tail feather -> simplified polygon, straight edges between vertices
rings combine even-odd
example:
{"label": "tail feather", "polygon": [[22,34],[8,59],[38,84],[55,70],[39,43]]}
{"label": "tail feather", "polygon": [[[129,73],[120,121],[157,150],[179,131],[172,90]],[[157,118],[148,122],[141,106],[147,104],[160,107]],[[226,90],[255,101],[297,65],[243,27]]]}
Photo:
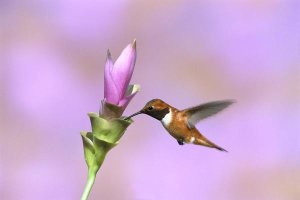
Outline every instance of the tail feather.
{"label": "tail feather", "polygon": [[221,147],[216,145],[217,146],[213,147],[221,151],[228,152],[227,150]]}
{"label": "tail feather", "polygon": [[228,152],[228,151],[221,147],[215,144],[207,139],[203,136],[201,134],[201,137],[196,138],[196,141],[195,139],[194,144],[199,145],[208,146],[206,147],[214,148],[220,151],[227,152]]}

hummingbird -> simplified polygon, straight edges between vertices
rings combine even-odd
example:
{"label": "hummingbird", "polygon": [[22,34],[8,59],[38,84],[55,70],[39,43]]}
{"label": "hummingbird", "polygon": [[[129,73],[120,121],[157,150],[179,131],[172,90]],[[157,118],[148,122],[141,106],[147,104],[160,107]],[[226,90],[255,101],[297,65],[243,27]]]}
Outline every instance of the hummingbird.
{"label": "hummingbird", "polygon": [[176,139],[179,145],[190,144],[200,145],[208,147],[227,152],[225,149],[215,144],[202,135],[199,131],[195,126],[199,121],[209,117],[216,114],[224,109],[233,103],[234,103],[234,100],[228,100],[214,101],[206,103],[196,106],[182,110],[180,110],[168,104],[160,99],[153,99],[147,103],[141,110],[125,118],[125,120],[132,118],[134,116],[141,114],[145,114],[150,116],[160,121],[169,134]]}

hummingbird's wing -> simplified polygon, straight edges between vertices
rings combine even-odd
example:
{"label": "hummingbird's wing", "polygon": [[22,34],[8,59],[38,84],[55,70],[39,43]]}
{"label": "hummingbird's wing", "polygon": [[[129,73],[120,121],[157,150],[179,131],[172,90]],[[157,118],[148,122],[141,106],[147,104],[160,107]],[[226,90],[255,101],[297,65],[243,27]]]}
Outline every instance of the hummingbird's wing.
{"label": "hummingbird's wing", "polygon": [[202,104],[201,105],[190,108],[183,110],[187,115],[188,117],[188,124],[187,124],[190,129],[192,128],[201,120],[216,114],[224,109],[236,101],[232,100],[222,100],[220,101],[215,101]]}

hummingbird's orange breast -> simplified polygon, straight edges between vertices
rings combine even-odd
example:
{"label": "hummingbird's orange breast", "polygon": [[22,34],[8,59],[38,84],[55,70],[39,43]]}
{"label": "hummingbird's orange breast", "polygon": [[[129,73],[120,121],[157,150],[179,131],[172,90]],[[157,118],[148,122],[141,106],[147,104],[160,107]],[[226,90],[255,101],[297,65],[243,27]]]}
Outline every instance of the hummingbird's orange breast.
{"label": "hummingbird's orange breast", "polygon": [[197,129],[193,128],[194,129],[189,129],[187,125],[187,120],[188,118],[186,114],[185,113],[172,108],[171,108],[169,113],[165,117],[162,121],[163,125],[168,132],[176,139],[178,140],[182,140],[188,143],[190,142],[190,138],[194,136],[195,137],[198,132]]}

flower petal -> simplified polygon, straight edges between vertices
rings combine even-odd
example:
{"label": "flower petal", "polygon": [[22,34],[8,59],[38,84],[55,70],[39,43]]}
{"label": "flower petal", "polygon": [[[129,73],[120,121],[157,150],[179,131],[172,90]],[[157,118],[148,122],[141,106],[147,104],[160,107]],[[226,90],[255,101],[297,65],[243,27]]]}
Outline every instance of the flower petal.
{"label": "flower petal", "polygon": [[113,69],[113,64],[109,50],[107,53],[107,58],[104,71],[104,98],[110,103],[117,105],[119,102],[120,97],[119,92],[117,88],[111,73]]}
{"label": "flower petal", "polygon": [[139,93],[140,87],[140,85],[136,84],[134,85],[132,85],[128,86],[128,89],[126,93],[126,96],[121,99],[119,103],[119,106],[123,107],[124,111],[125,109],[131,100],[136,94],[138,91]]}
{"label": "flower petal", "polygon": [[112,70],[112,76],[119,92],[120,98],[124,97],[128,86],[132,76],[136,59],[136,43],[134,39],[134,42],[126,47],[116,61]]}

